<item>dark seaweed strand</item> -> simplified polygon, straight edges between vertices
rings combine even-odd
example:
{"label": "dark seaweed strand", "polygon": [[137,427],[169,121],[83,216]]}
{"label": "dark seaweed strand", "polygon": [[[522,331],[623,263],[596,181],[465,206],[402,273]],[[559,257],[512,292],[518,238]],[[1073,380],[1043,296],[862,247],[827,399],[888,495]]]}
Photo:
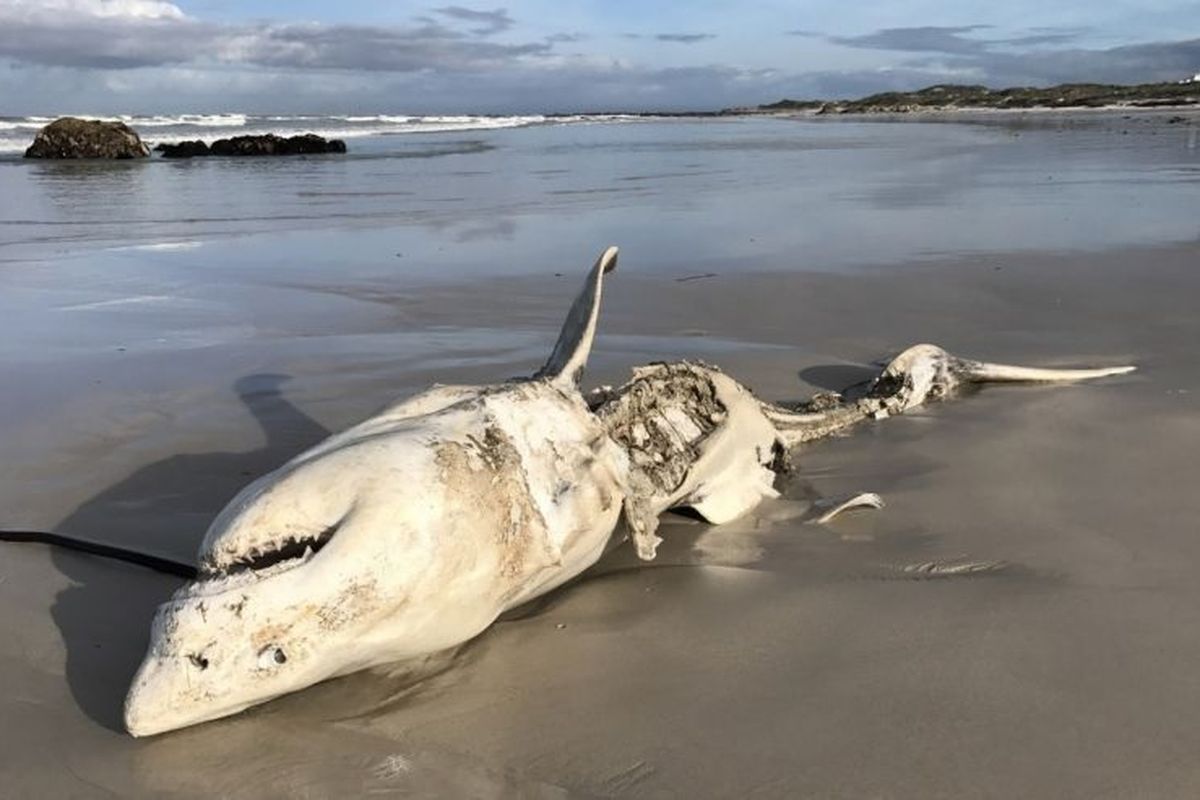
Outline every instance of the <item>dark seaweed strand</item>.
{"label": "dark seaweed strand", "polygon": [[197,568],[193,565],[163,557],[84,539],[80,539],[50,532],[25,530],[0,530],[0,541],[15,543],[39,543],[85,553],[105,558],[123,561],[163,573],[191,580],[197,577]]}

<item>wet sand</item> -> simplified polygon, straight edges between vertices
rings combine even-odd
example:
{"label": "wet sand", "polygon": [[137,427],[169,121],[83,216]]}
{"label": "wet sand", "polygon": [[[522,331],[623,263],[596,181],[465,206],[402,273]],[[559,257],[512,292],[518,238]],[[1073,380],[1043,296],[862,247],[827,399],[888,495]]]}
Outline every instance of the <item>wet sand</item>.
{"label": "wet sand", "polygon": [[[724,528],[671,518],[658,562],[642,566],[622,547],[576,583],[495,626],[434,677],[414,685],[398,676],[360,674],[321,685],[227,720],[139,742],[120,732],[120,701],[145,645],[151,611],[178,582],[135,567],[29,545],[0,548],[1,793],[10,796],[436,796],[1067,797],[1190,796],[1200,790],[1200,731],[1193,720],[1200,701],[1198,462],[1200,383],[1200,245],[1191,243],[1086,253],[995,253],[834,272],[659,271],[631,248],[610,285],[588,384],[620,381],[634,363],[687,356],[716,363],[769,399],[794,399],[861,380],[871,360],[927,340],[962,355],[1039,366],[1137,363],[1134,375],[1070,387],[995,387],[803,449],[781,499]],[[253,321],[217,304],[163,317],[123,317],[103,355],[21,364],[16,347],[4,351],[24,390],[0,395],[4,448],[0,493],[6,524],[45,527],[186,558],[214,513],[242,485],[323,436],[430,382],[491,381],[533,371],[547,352],[578,278],[514,277],[406,288],[330,277],[257,295]],[[879,491],[889,505],[818,527],[799,521],[814,500],[856,491]],[[920,564],[1003,561],[988,574],[928,579]],[[184,348],[191,314],[228,335],[228,346]],[[174,346],[146,345],[159,328]]]}

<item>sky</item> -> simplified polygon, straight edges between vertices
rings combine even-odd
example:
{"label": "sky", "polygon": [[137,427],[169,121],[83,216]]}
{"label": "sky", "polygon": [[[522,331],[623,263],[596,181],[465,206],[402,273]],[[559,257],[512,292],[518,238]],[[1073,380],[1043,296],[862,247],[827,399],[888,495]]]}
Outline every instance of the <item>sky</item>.
{"label": "sky", "polygon": [[1200,72],[1200,0],[920,0],[850,3],[840,0],[765,0],[662,2],[651,0],[509,0],[502,5],[335,0],[0,0],[0,116],[73,113],[524,113],[635,110],[707,110],[790,99],[844,98],[940,83],[980,83],[994,87],[1087,81],[1129,83],[1184,79]]}

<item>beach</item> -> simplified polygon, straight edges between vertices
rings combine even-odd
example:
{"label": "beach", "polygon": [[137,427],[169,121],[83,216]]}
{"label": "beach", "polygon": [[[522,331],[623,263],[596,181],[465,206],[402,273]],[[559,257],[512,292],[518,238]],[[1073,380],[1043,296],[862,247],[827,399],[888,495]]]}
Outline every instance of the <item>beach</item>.
{"label": "beach", "polygon": [[[973,115],[932,120],[627,119],[357,136],[348,155],[246,162],[59,164],[0,158],[0,444],[0,527],[46,529],[189,560],[213,515],[244,485],[322,438],[431,383],[493,382],[532,373],[543,363],[585,269],[606,244],[622,246],[621,265],[608,284],[586,387],[622,382],[635,364],[688,357],[714,363],[768,400],[795,400],[862,381],[876,361],[924,340],[966,357],[1039,366],[1137,364],[1134,374],[1071,386],[995,386],[800,449],[779,498],[724,527],[668,516],[658,559],[645,564],[621,546],[576,582],[502,620],[423,680],[375,671],[331,681],[228,719],[140,741],[122,731],[120,705],[147,641],[152,612],[180,583],[145,569],[35,545],[0,545],[0,796],[322,797],[366,795],[492,797],[1189,797],[1200,787],[1197,728],[1200,591],[1196,444],[1200,439],[1199,114],[1167,112]],[[818,526],[803,521],[814,502],[859,491],[879,492],[888,505]],[[927,564],[988,564],[978,573],[930,575]]]}

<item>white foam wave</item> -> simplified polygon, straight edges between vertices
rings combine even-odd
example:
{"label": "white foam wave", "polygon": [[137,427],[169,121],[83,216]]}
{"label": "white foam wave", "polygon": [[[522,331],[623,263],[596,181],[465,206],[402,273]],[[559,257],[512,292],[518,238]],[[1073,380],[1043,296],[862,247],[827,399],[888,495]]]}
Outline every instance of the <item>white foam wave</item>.
{"label": "white foam wave", "polygon": [[[247,115],[227,113],[225,114],[194,114],[145,116],[131,115],[101,115],[79,114],[63,115],[92,120],[109,121],[118,121],[134,127],[194,126],[203,127],[244,127],[248,119]],[[60,117],[40,117],[32,116],[15,119],[0,120],[0,130],[8,130],[30,128],[38,129]]]}
{"label": "white foam wave", "polygon": [[[631,121],[638,118],[630,115],[579,115],[556,117],[537,115],[488,116],[482,115],[431,115],[427,116],[394,114],[325,116],[307,115],[260,116],[237,113],[216,114],[140,115],[101,116],[74,114],[84,118],[123,122],[139,132],[148,145],[194,139],[212,140],[239,134],[258,134],[270,132],[283,136],[313,133],[329,138],[351,139],[371,136],[496,130],[550,124],[569,124]],[[32,142],[37,131],[57,117],[30,116],[21,118],[9,117],[0,121],[0,153],[23,152]]]}
{"label": "white foam wave", "polygon": [[0,136],[0,154],[9,153],[18,153],[23,152],[32,142],[32,133],[31,135],[18,137],[10,136]]}
{"label": "white foam wave", "polygon": [[144,117],[124,115],[115,118],[135,128],[146,127],[193,126],[197,127],[224,128],[243,127],[247,124],[248,116],[243,114],[184,114],[176,116],[156,116]]}

